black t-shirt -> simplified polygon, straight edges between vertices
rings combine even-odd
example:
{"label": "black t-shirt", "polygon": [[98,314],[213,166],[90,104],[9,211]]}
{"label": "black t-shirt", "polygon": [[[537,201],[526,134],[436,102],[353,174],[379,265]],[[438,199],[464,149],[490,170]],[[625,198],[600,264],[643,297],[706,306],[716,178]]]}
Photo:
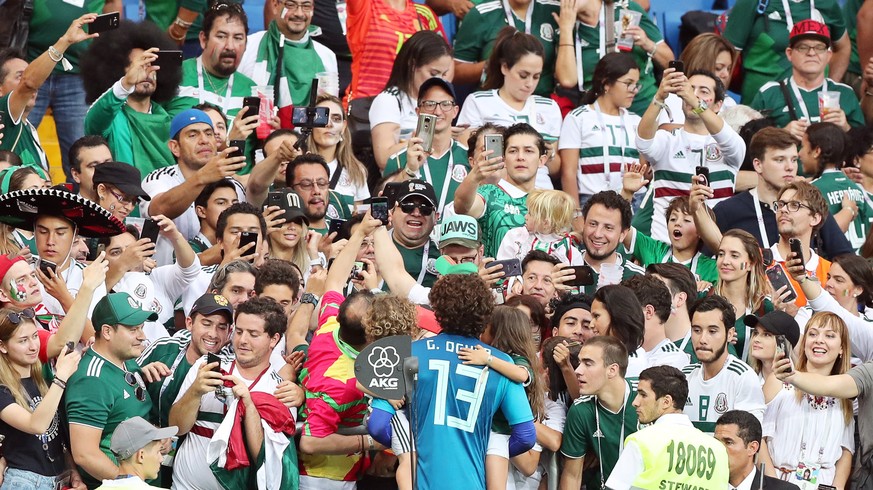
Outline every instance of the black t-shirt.
{"label": "black t-shirt", "polygon": [[[719,229],[723,232],[737,228],[749,232],[761,243],[762,239],[754,205],[754,198],[747,190],[719,203],[713,208]],[[819,255],[829,260],[842,254],[854,254],[852,247],[832,216],[828,214],[824,224],[820,230],[817,239],[813,239],[813,248],[817,250]],[[761,203],[761,213],[770,247],[777,242],[779,238],[775,214],[769,204]]]}
{"label": "black t-shirt", "polygon": [[[0,420],[0,434],[6,435],[3,441],[4,454],[9,468],[24,470],[36,473],[45,476],[56,476],[65,471],[65,464],[63,450],[63,436],[59,417],[56,413],[46,433],[37,435],[29,434],[20,431]],[[35,382],[30,378],[21,379],[22,385],[33,401],[35,407],[42,399]],[[10,405],[16,403],[11,391],[6,385],[0,385],[0,412]],[[48,447],[47,451],[42,448],[44,439]],[[53,458],[54,462],[49,461],[47,453]]]}
{"label": "black t-shirt", "polygon": [[314,4],[314,10],[311,24],[321,28],[322,34],[315,39],[334,52],[338,59],[351,59],[351,55],[346,36],[343,32],[342,26],[339,19],[337,8],[338,1],[333,0],[317,1]]}

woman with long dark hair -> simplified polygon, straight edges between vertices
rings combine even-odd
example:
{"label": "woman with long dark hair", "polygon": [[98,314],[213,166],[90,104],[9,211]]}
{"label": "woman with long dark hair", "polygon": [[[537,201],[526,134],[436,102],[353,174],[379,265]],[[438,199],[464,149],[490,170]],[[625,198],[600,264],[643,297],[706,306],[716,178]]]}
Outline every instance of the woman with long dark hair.
{"label": "woman with long dark hair", "polygon": [[[58,476],[74,468],[72,460],[67,451],[65,432],[59,418],[58,409],[67,382],[78,366],[81,355],[64,347],[58,358],[53,379],[49,385],[43,377],[42,366],[39,359],[40,339],[33,309],[0,308],[0,433],[5,434],[4,446],[8,448],[4,454],[8,466],[0,489],[26,489],[55,490]],[[79,484],[76,488],[84,488],[76,473],[75,478]]]}
{"label": "woman with long dark hair", "polygon": [[545,166],[539,169],[536,181],[536,189],[553,189],[550,176],[560,171],[560,160],[555,153],[561,128],[561,114],[557,103],[551,99],[533,95],[543,70],[544,51],[541,44],[535,37],[518,31],[512,27],[506,27],[500,31],[486,67],[483,89],[468,96],[458,117],[458,125],[469,125],[471,130],[488,123],[509,127],[520,122],[526,122],[535,128],[546,141],[550,157]]}
{"label": "woman with long dark hair", "polygon": [[384,169],[389,157],[404,148],[416,127],[418,117],[416,111],[418,100],[418,90],[422,83],[432,77],[439,77],[451,82],[453,74],[452,49],[440,34],[430,31],[420,31],[411,36],[403,45],[398,53],[384,90],[375,97],[369,112],[373,149],[376,162],[380,170]]}
{"label": "woman with long dark hair", "polygon": [[592,321],[591,326],[599,335],[614,337],[623,343],[629,354],[628,368],[625,375],[627,379],[635,380],[643,369],[647,368],[646,352],[642,347],[645,329],[645,320],[642,306],[632,289],[622,285],[610,285],[599,288],[595,293],[591,308]]}
{"label": "woman with long dark hair", "polygon": [[592,87],[585,95],[582,106],[570,112],[565,119],[562,128],[559,148],[561,157],[561,179],[563,190],[571,196],[579,207],[595,193],[606,190],[621,192],[623,175],[625,166],[639,161],[640,155],[635,146],[634,140],[640,117],[628,111],[640,87],[640,70],[633,56],[627,53],[609,53],[600,60],[596,66],[592,78]]}

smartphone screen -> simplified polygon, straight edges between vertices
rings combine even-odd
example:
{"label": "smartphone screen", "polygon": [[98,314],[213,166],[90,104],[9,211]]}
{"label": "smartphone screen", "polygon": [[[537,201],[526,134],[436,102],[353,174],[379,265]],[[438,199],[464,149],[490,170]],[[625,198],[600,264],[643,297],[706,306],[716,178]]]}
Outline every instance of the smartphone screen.
{"label": "smartphone screen", "polygon": [[371,216],[375,219],[379,219],[385,227],[388,225],[388,213],[387,198],[383,197],[376,197],[371,199]]}
{"label": "smartphone screen", "polygon": [[797,300],[797,296],[796,292],[792,286],[785,271],[781,263],[776,263],[774,266],[767,269],[766,274],[770,282],[774,292],[787,285],[788,287],[789,294],[785,300],[789,302]]}

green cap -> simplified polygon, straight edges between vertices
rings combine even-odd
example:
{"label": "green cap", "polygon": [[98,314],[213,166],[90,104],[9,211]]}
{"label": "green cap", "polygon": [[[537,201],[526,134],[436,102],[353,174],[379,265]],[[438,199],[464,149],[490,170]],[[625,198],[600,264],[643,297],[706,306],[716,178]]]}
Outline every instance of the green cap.
{"label": "green cap", "polygon": [[138,326],[142,324],[146,321],[156,321],[159,315],[155,312],[147,311],[142,309],[141,304],[126,293],[111,293],[101,298],[95,306],[92,315],[92,322],[97,330],[103,325],[122,325],[132,327]]}
{"label": "green cap", "polygon": [[440,275],[461,274],[474,274],[478,273],[478,266],[471,262],[456,263],[447,256],[440,256],[435,263],[435,268]]}
{"label": "green cap", "polygon": [[479,226],[477,220],[468,215],[454,215],[443,220],[440,231],[440,237],[439,248],[454,244],[473,249],[477,249],[481,243],[480,239]]}

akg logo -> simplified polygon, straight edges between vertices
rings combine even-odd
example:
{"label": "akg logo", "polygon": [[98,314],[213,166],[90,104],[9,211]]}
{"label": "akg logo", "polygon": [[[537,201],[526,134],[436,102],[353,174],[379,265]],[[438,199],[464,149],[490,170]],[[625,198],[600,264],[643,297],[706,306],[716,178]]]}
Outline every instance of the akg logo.
{"label": "akg logo", "polygon": [[370,353],[368,357],[368,361],[373,368],[376,377],[371,380],[368,387],[391,388],[398,388],[398,381],[396,378],[392,379],[387,379],[392,373],[401,360],[393,346],[383,347],[376,346]]}

